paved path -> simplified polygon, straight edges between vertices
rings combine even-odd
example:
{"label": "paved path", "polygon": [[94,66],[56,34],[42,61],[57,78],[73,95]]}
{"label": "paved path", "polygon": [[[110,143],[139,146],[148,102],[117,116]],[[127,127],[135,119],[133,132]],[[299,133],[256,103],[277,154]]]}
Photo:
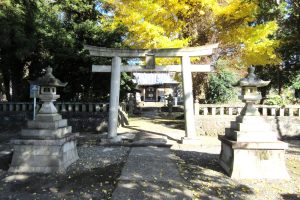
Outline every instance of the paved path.
{"label": "paved path", "polygon": [[[112,196],[112,199],[117,200],[130,199],[135,200],[158,199],[156,200],[167,199],[176,199],[180,200],[187,199],[192,199],[192,195],[191,191],[187,189],[185,180],[180,176],[174,156],[171,152],[170,148],[166,147],[177,143],[184,134],[184,130],[172,127],[183,122],[181,121],[163,119],[158,116],[156,112],[149,112],[144,112],[142,117],[130,119],[130,125],[124,128],[119,129],[117,133],[128,133],[136,135],[133,144],[144,146],[142,147],[132,147],[125,165],[120,176],[118,185]],[[173,124],[169,124],[170,120]]]}
{"label": "paved path", "polygon": [[170,149],[168,148],[148,146],[150,147],[136,147],[132,148],[127,161],[124,167],[117,187],[112,196],[112,199],[117,200],[126,200],[130,199],[135,200],[158,199],[176,199],[180,200],[187,199],[192,199],[192,192],[185,188],[186,182],[180,175],[174,160],[174,155],[170,153]]}
{"label": "paved path", "polygon": [[131,118],[129,120],[129,125],[127,126],[118,128],[118,135],[129,134],[135,134],[135,143],[148,141],[152,141],[161,139],[167,141],[167,144],[177,144],[181,138],[185,136],[184,128],[184,121],[182,120],[164,119],[159,116],[157,112],[142,112],[143,116],[139,117]]}

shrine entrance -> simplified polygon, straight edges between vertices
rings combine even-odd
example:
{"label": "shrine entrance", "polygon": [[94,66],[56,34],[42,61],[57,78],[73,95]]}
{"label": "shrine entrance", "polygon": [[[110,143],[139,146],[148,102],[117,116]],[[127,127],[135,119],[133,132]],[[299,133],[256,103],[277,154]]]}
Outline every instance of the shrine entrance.
{"label": "shrine entrance", "polygon": [[155,102],[156,100],[156,88],[154,87],[145,87],[145,101]]}
{"label": "shrine entrance", "polygon": [[[190,59],[192,57],[209,56],[213,54],[213,50],[218,47],[218,44],[211,44],[213,45],[208,45],[197,47],[166,49],[118,49],[99,47],[87,45],[86,44],[85,49],[89,50],[91,56],[104,57],[112,57],[112,65],[92,65],[92,72],[111,72],[111,78],[109,110],[108,133],[108,138],[113,142],[117,142],[122,139],[117,135],[119,101],[120,86],[120,72],[181,72],[182,76],[183,84],[184,114],[185,118],[185,136],[182,140],[182,143],[193,143],[197,140],[194,116],[194,105],[192,89],[192,76],[191,72],[213,72],[213,67],[211,64],[193,65]],[[162,58],[165,57],[176,57],[181,59],[181,65],[156,66],[155,59],[158,57]],[[124,58],[145,58],[146,65],[122,65],[121,60],[122,56]],[[148,89],[147,98],[154,99],[156,96],[155,89]]]}

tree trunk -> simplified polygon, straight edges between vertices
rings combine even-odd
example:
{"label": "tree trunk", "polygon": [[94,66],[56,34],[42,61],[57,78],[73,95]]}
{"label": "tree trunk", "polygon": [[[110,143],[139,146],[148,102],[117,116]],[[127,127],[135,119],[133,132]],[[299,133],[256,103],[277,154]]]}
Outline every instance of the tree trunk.
{"label": "tree trunk", "polygon": [[24,71],[23,68],[23,64],[19,62],[18,62],[12,67],[13,71],[13,76],[11,77],[12,85],[12,101],[20,101],[24,99],[22,98],[26,95],[25,92],[27,92],[23,89],[25,89],[25,86],[23,82],[23,75]]}
{"label": "tree trunk", "polygon": [[11,78],[10,80],[11,75],[9,67],[6,67],[2,66],[2,71],[1,69],[2,73],[4,86],[4,92],[6,96],[6,99],[9,101],[11,101],[10,88],[10,84]]}

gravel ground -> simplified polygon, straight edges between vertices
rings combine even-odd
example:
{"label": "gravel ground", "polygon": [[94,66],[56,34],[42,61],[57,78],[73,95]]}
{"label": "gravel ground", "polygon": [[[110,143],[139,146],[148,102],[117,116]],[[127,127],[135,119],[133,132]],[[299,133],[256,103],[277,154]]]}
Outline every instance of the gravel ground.
{"label": "gravel ground", "polygon": [[193,191],[195,199],[223,199],[246,200],[300,200],[300,141],[286,141],[290,143],[290,147],[286,154],[286,162],[291,180],[234,180],[229,178],[222,169],[218,163],[219,153],[212,153],[211,149],[207,150],[203,149],[199,150],[202,152],[192,151],[189,149],[181,149],[173,150],[173,153],[178,157],[177,162],[181,174],[189,183],[188,188]]}
{"label": "gravel ground", "polygon": [[69,167],[66,174],[17,174],[9,173],[4,169],[0,169],[0,199],[23,199],[21,200],[34,199],[110,199],[111,195],[117,184],[117,179],[120,175],[123,166],[128,156],[129,148],[125,147],[115,147],[111,148],[98,146],[77,147],[80,159]]}
{"label": "gravel ground", "polygon": [[[111,195],[117,184],[117,180],[126,161],[130,148],[126,147],[108,147],[98,146],[102,136],[95,134],[87,133],[81,135],[78,142],[79,146],[78,151],[80,159],[69,167],[66,174],[51,174],[47,175],[33,174],[13,174],[7,172],[8,163],[0,163],[0,199],[76,199],[110,199]],[[261,180],[233,180],[229,178],[218,164],[219,150],[220,147],[210,147],[208,150],[203,147],[192,148],[187,146],[174,145],[172,151],[177,157],[178,170],[188,183],[187,187],[193,192],[195,199],[223,199],[246,200],[300,200],[300,141],[287,141],[290,145],[289,149],[286,154],[286,161],[291,180],[275,180],[271,181]],[[149,132],[158,136],[163,136],[169,140],[172,144],[176,143],[184,135],[184,131],[179,129],[177,125],[181,123],[175,120],[167,119],[133,118],[130,125],[126,128],[121,128],[117,131],[123,134],[129,133]],[[0,150],[7,149],[9,139],[16,136],[5,131],[0,134]]]}

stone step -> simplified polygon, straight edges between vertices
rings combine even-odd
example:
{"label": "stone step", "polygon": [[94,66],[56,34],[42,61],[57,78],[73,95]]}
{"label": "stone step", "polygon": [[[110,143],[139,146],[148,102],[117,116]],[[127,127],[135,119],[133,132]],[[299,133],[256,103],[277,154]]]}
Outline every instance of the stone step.
{"label": "stone step", "polygon": [[236,141],[241,142],[274,142],[278,141],[278,137],[276,133],[271,131],[263,131],[251,132],[233,131],[231,136],[228,138],[230,138]]}
{"label": "stone step", "polygon": [[63,120],[52,121],[54,122],[40,121],[35,120],[33,121],[28,121],[27,123],[27,127],[30,129],[56,129],[64,127],[68,126],[67,125],[67,119],[61,119]]}
{"label": "stone step", "polygon": [[265,120],[263,117],[259,116],[239,116],[236,118],[236,122],[243,123],[255,124],[259,124],[266,121]]}
{"label": "stone step", "polygon": [[47,122],[52,121],[50,122],[60,120],[62,119],[62,116],[59,114],[43,114],[39,113],[38,115],[37,113],[36,120],[39,121],[49,121]]}
{"label": "stone step", "polygon": [[255,131],[264,132],[264,131],[268,132],[272,131],[272,130],[271,126],[267,123],[263,122],[265,121],[261,121],[259,122],[254,124],[248,123],[237,123],[237,130],[243,132],[257,132]]}
{"label": "stone step", "polygon": [[64,137],[68,134],[72,132],[72,128],[71,126],[68,126],[64,127],[52,130],[53,129],[22,129],[21,132],[21,136],[27,138],[38,138],[43,139],[60,138]]}
{"label": "stone step", "polygon": [[145,139],[136,140],[138,141],[133,141],[132,144],[133,146],[137,145],[135,146],[165,146],[167,143],[167,139],[163,138],[143,138]]}

